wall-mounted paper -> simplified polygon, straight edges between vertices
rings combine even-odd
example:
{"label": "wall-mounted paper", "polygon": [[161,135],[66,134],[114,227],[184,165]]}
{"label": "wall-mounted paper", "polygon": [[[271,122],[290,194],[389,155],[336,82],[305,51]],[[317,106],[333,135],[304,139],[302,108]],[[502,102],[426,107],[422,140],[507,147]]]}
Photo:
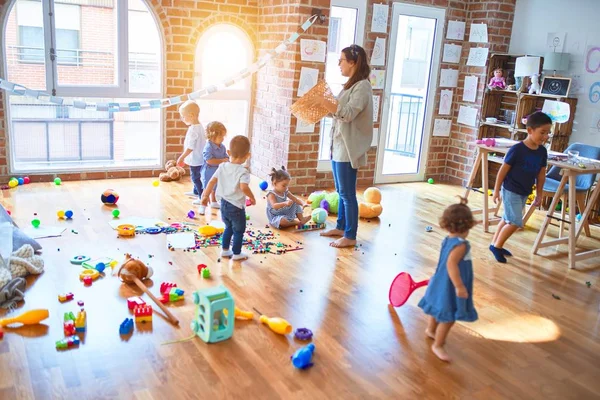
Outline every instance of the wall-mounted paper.
{"label": "wall-mounted paper", "polygon": [[371,146],[374,147],[378,146],[379,134],[379,128],[373,128],[373,137],[372,141]]}
{"label": "wall-mounted paper", "polygon": [[316,124],[308,124],[301,120],[302,119],[297,119],[296,133],[314,133],[315,125]]}
{"label": "wall-mounted paper", "polygon": [[458,70],[450,69],[443,69],[441,70],[440,81],[440,87],[456,87],[458,82]]}
{"label": "wall-mounted paper", "polygon": [[380,100],[381,96],[377,95],[373,95],[373,122],[377,122],[378,120],[379,111],[380,107]]}
{"label": "wall-mounted paper", "polygon": [[487,43],[488,39],[487,24],[478,24],[472,23],[471,26],[469,38],[469,42],[483,43]]}
{"label": "wall-mounted paper", "polygon": [[386,40],[387,39],[378,37],[376,38],[371,58],[371,66],[381,66],[385,65],[385,54],[386,46],[385,48]]}
{"label": "wall-mounted paper", "polygon": [[555,122],[559,123],[563,123],[568,121],[570,117],[570,107],[569,103],[550,100],[545,100],[543,105],[542,112],[546,114]]}
{"label": "wall-mounted paper", "polygon": [[441,90],[440,100],[439,113],[441,115],[449,115],[451,112],[452,103],[453,91],[451,90]]}
{"label": "wall-mounted paper", "polygon": [[301,61],[325,62],[326,46],[326,42],[316,40],[300,39]]}
{"label": "wall-mounted paper", "polygon": [[453,40],[464,40],[465,28],[465,21],[449,21],[448,24],[446,39]]}
{"label": "wall-mounted paper", "polygon": [[370,77],[370,81],[373,89],[384,89],[385,81],[385,70],[371,70]]}
{"label": "wall-mounted paper", "polygon": [[478,77],[476,76],[466,76],[465,79],[464,84],[463,97],[463,101],[475,102],[477,93]]}
{"label": "wall-mounted paper", "polygon": [[482,48],[476,47],[470,49],[468,58],[467,63],[468,66],[481,66],[479,67],[485,66],[487,61],[489,50],[488,48]]}
{"label": "wall-mounted paper", "polygon": [[300,73],[299,83],[297,95],[299,97],[301,97],[313,87],[317,84],[318,78],[319,70],[314,68],[302,67]]}
{"label": "wall-mounted paper", "polygon": [[556,52],[560,53],[563,52],[564,45],[566,33],[564,32],[549,32],[547,35],[547,39],[546,46],[549,52]]}
{"label": "wall-mounted paper", "polygon": [[448,119],[435,119],[434,124],[433,132],[433,136],[448,137],[450,136],[451,124],[452,121]]}
{"label": "wall-mounted paper", "polygon": [[457,122],[461,124],[468,125],[473,127],[477,127],[477,119],[478,109],[476,108],[465,106],[460,106],[459,111]]}
{"label": "wall-mounted paper", "polygon": [[371,26],[371,32],[383,33],[387,32],[388,19],[389,7],[388,5],[378,4],[373,4],[373,12]]}
{"label": "wall-mounted paper", "polygon": [[450,44],[444,44],[443,57],[442,61],[444,62],[451,63],[459,63],[460,59],[461,51],[462,47],[458,45]]}

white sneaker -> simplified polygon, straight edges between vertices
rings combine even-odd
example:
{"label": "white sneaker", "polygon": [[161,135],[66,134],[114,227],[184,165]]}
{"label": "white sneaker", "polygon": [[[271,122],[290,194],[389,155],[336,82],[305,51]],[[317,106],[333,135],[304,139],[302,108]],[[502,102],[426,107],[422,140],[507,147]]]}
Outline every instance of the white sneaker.
{"label": "white sneaker", "polygon": [[205,211],[206,207],[202,205],[201,204],[198,208],[198,214],[201,215],[205,215]]}
{"label": "white sneaker", "polygon": [[210,205],[211,208],[214,209],[220,209],[220,204],[217,202],[211,202]]}
{"label": "white sneaker", "polygon": [[200,199],[197,199],[193,201],[192,204],[195,205],[200,205],[202,204]]}
{"label": "white sneaker", "polygon": [[229,249],[230,250],[223,250],[222,248],[221,253],[221,257],[232,257],[233,255],[233,251]]}
{"label": "white sneaker", "polygon": [[185,192],[184,195],[191,197],[194,197],[199,196],[193,192],[195,191],[187,191],[189,192]]}
{"label": "white sneaker", "polygon": [[234,255],[233,254],[232,260],[243,260],[248,259],[248,255],[246,253],[242,252],[240,254]]}

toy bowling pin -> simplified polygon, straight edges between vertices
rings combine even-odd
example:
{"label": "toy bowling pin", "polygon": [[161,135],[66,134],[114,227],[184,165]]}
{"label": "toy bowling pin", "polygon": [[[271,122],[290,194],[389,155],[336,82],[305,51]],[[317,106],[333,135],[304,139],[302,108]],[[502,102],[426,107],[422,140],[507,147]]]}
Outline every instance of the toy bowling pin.
{"label": "toy bowling pin", "polygon": [[43,320],[47,319],[49,315],[49,311],[46,309],[37,309],[28,311],[18,316],[12,318],[8,318],[0,319],[0,328],[14,323],[20,323],[24,325],[30,325],[39,323]]}
{"label": "toy bowling pin", "polygon": [[311,343],[306,346],[297,350],[291,358],[292,362],[295,367],[300,369],[304,369],[313,365],[311,361],[315,348],[315,344]]}

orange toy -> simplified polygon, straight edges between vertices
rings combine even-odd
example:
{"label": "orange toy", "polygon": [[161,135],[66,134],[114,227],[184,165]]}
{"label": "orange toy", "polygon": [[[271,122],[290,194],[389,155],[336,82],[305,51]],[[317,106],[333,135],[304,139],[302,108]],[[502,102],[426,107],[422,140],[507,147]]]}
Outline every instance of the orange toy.
{"label": "orange toy", "polygon": [[259,319],[261,323],[268,325],[271,330],[276,333],[283,335],[290,334],[292,331],[292,325],[287,321],[281,318],[275,317],[273,318],[263,315],[255,307],[254,310],[261,314]]}
{"label": "orange toy", "polygon": [[37,324],[49,317],[49,311],[46,309],[34,309],[26,312],[18,316],[12,318],[8,318],[0,319],[0,328],[11,324],[20,323],[24,325],[30,325]]}

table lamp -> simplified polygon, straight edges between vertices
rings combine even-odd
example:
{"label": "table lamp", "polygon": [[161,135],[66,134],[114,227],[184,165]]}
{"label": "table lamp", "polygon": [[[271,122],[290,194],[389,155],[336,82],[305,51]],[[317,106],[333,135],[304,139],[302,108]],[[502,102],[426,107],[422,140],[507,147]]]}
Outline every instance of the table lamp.
{"label": "table lamp", "polygon": [[543,69],[548,71],[553,70],[553,76],[556,76],[556,71],[567,71],[569,67],[570,58],[570,54],[566,53],[552,52],[548,52],[550,53],[545,54],[544,58]]}
{"label": "table lamp", "polygon": [[[515,65],[515,77],[531,77],[535,75],[539,74],[539,70],[541,58],[539,57],[526,56],[522,57],[517,57]],[[524,79],[521,86],[518,90],[523,92]]]}

